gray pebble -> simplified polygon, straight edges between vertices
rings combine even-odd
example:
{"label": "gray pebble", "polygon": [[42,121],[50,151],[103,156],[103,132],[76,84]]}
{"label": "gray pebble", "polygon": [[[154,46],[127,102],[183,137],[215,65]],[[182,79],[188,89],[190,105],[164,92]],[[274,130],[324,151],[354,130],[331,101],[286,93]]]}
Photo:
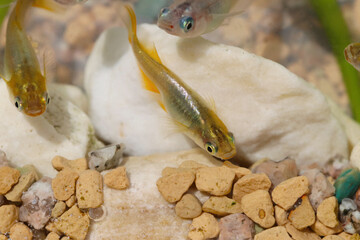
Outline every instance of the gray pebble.
{"label": "gray pebble", "polygon": [[121,163],[125,146],[122,144],[114,144],[89,152],[88,155],[89,168],[100,172],[106,170],[111,169],[116,167]]}
{"label": "gray pebble", "polygon": [[52,189],[51,184],[51,178],[43,177],[42,179],[36,182],[25,192],[23,194],[21,198],[23,204],[20,208],[19,215],[20,221],[29,223],[33,227],[36,229],[42,229],[46,224],[49,220],[51,216],[51,212],[56,202]]}
{"label": "gray pebble", "polygon": [[270,160],[262,163],[257,166],[253,169],[253,173],[264,173],[268,176],[271,181],[273,185],[273,187],[275,187],[282,182],[290,178],[295,177],[298,175],[298,169],[295,160],[288,158],[285,159],[279,162],[275,162]]}
{"label": "gray pebble", "polygon": [[311,169],[305,171],[301,173],[302,176],[306,176],[308,178],[311,192],[309,195],[309,199],[314,209],[316,210],[317,208],[323,200],[334,195],[335,193],[335,189],[333,185],[329,182],[326,176],[317,169]]}
{"label": "gray pebble", "polygon": [[357,209],[357,205],[356,204],[353,200],[348,198],[344,198],[341,203],[339,207],[339,218],[345,232],[352,234],[354,234],[360,231],[360,213]]}
{"label": "gray pebble", "polygon": [[252,240],[255,234],[255,229],[254,222],[248,218],[245,214],[239,213],[235,213],[222,218],[221,218],[219,223],[220,231],[219,240]]}

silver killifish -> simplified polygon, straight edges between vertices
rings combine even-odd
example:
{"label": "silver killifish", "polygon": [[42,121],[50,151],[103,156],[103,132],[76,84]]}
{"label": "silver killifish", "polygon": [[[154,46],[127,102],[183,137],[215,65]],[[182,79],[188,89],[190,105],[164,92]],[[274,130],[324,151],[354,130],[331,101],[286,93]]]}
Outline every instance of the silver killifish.
{"label": "silver killifish", "polygon": [[177,124],[181,130],[199,146],[204,149],[210,154],[221,159],[231,159],[236,153],[233,135],[212,109],[207,106],[204,99],[183,82],[178,76],[161,63],[161,61],[155,49],[151,52],[145,49],[139,41],[136,34],[136,16],[131,6],[125,5],[126,13],[122,17],[128,30],[129,40],[140,68],[144,74],[145,88],[160,93],[162,99],[161,103],[163,107],[169,114]]}
{"label": "silver killifish", "polygon": [[50,100],[46,87],[46,83],[45,66],[43,70],[44,73],[41,72],[40,65],[34,49],[30,40],[26,34],[24,26],[25,22],[25,17],[32,6],[43,8],[55,12],[62,12],[64,8],[62,8],[51,0],[18,0],[9,17],[6,33],[6,40],[4,62],[3,70],[1,76],[7,84],[11,100],[17,109],[29,116],[35,117],[44,113]]}
{"label": "silver killifish", "polygon": [[253,0],[174,0],[174,2],[168,7],[161,9],[157,22],[158,26],[170,34],[185,38],[191,38],[196,37],[214,30],[222,24],[225,18],[241,13],[251,2]]}

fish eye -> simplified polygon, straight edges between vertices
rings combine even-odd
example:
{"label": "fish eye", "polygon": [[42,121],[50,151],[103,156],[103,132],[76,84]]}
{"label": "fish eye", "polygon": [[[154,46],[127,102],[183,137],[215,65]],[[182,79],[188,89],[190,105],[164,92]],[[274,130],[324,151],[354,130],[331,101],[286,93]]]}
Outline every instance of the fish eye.
{"label": "fish eye", "polygon": [[18,97],[16,97],[15,100],[15,106],[20,112],[23,108],[23,107],[21,99]]}
{"label": "fish eye", "polygon": [[205,144],[205,149],[211,154],[212,154],[216,153],[218,149],[217,148],[215,145],[209,142]]}
{"label": "fish eye", "polygon": [[160,11],[160,16],[163,16],[167,14],[168,12],[169,14],[170,9],[166,7],[164,9],[163,7]]}
{"label": "fish eye", "polygon": [[50,103],[50,98],[48,94],[49,93],[45,93],[44,95],[44,99],[47,105]]}
{"label": "fish eye", "polygon": [[186,17],[181,18],[180,22],[180,26],[181,28],[185,33],[189,31],[193,28],[194,23],[194,19],[191,17],[186,16]]}
{"label": "fish eye", "polygon": [[232,132],[229,132],[228,135],[229,135],[232,142],[234,143],[235,139],[234,140],[234,136]]}

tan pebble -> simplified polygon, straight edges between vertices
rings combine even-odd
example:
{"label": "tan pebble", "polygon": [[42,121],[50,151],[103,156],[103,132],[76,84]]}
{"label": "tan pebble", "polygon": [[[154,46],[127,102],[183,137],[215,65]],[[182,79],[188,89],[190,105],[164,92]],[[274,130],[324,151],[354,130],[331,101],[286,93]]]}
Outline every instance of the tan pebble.
{"label": "tan pebble", "polygon": [[100,173],[94,170],[84,170],[80,175],[76,185],[76,197],[78,204],[79,208],[96,208],[103,204],[103,182],[102,177]]}
{"label": "tan pebble", "polygon": [[219,233],[219,226],[218,222],[214,216],[208,213],[203,213],[198,217],[193,219],[193,221],[191,225],[190,226],[190,230],[188,236],[189,239],[194,240],[203,240],[217,237]]}
{"label": "tan pebble", "polygon": [[191,168],[177,168],[167,167],[162,170],[162,177],[166,177],[176,173],[187,172],[189,171],[193,173],[194,174],[196,174],[196,170]]}
{"label": "tan pebble", "polygon": [[331,235],[338,233],[340,233],[342,231],[342,227],[339,225],[334,228],[330,228],[321,223],[320,221],[316,220],[314,224],[311,227],[312,230],[320,236],[324,236]]}
{"label": "tan pebble", "polygon": [[65,236],[60,239],[62,240],[71,240],[71,238],[67,236]]}
{"label": "tan pebble", "polygon": [[58,171],[60,171],[64,169],[65,168],[69,168],[79,173],[79,174],[83,171],[89,168],[88,167],[88,166],[86,158],[81,158],[74,160],[69,160],[63,157],[59,156],[55,156],[52,160],[52,166]]}
{"label": "tan pebble", "polygon": [[29,165],[24,165],[24,166],[18,169],[19,170],[21,175],[25,175],[29,173],[31,173],[35,175],[35,179],[37,182],[40,178],[40,177],[35,166],[31,164],[27,164]]}
{"label": "tan pebble", "polygon": [[196,178],[195,183],[198,190],[206,192],[216,196],[223,196],[229,194],[231,191],[233,181],[235,177],[235,173],[227,167],[206,167],[196,170]]}
{"label": "tan pebble", "polygon": [[56,218],[58,217],[65,212],[66,208],[66,204],[62,201],[58,201],[55,205],[53,209],[52,208],[51,217]]}
{"label": "tan pebble", "polygon": [[330,176],[328,176],[327,179],[331,184],[332,185],[334,185],[335,181],[335,179]]}
{"label": "tan pebble", "polygon": [[324,236],[323,240],[343,240],[343,238],[339,236],[335,235],[330,235],[325,237]]}
{"label": "tan pebble", "polygon": [[76,181],[79,177],[78,173],[70,169],[66,168],[66,169],[61,170],[52,181],[52,187],[54,194],[54,195],[57,200],[64,201],[68,200],[75,192],[75,185]]}
{"label": "tan pebble", "polygon": [[288,218],[295,228],[296,228],[300,230],[310,226],[315,223],[315,213],[310,202],[308,197],[305,195],[301,198],[301,202],[300,205],[296,206],[296,208],[289,213],[289,217]]}
{"label": "tan pebble", "polygon": [[112,170],[105,174],[104,179],[104,183],[110,188],[121,190],[128,188],[130,184],[126,172],[126,168],[124,167],[119,167],[117,168]]}
{"label": "tan pebble", "polygon": [[113,22],[116,15],[116,11],[115,8],[107,6],[102,5],[98,4],[100,5],[94,5],[92,8],[93,15],[96,16],[96,22],[104,24]]}
{"label": "tan pebble", "polygon": [[339,223],[338,218],[337,220],[338,210],[338,202],[335,196],[327,198],[321,202],[317,209],[317,219],[323,224],[328,227],[332,228],[336,227]]}
{"label": "tan pebble", "polygon": [[9,235],[11,240],[32,240],[33,236],[32,232],[29,227],[28,227],[24,224],[20,222],[16,223],[11,227]]}
{"label": "tan pebble", "polygon": [[16,169],[5,166],[1,167],[0,168],[0,195],[7,194],[5,193],[9,192],[13,185],[15,185],[18,181],[20,177],[20,172]]}
{"label": "tan pebble", "polygon": [[267,175],[263,173],[259,174],[250,174],[245,176],[240,179],[234,184],[233,193],[233,197],[236,201],[241,202],[242,197],[248,194],[258,190],[264,190],[268,191],[269,190],[271,186],[271,182]]}
{"label": "tan pebble", "polygon": [[66,43],[68,43],[70,46],[78,48],[83,47],[81,48],[87,47],[91,44],[95,36],[97,30],[95,21],[94,16],[90,13],[84,13],[80,14],[75,18],[68,22],[63,36]]}
{"label": "tan pebble", "polygon": [[204,212],[208,212],[219,216],[225,216],[234,213],[242,213],[243,211],[241,207],[241,204],[232,199],[229,198],[225,196],[219,197],[215,197],[211,196],[203,205],[202,208]]}
{"label": "tan pebble", "polygon": [[85,214],[81,212],[79,208],[75,205],[74,206],[64,213],[55,223],[56,228],[63,233],[68,236],[75,240],[84,240],[87,234],[90,223],[89,217]]}
{"label": "tan pebble", "polygon": [[291,178],[281,183],[277,186],[274,189],[272,193],[272,198],[275,203],[281,207],[286,210],[289,210],[296,202],[300,197],[309,192],[309,184],[308,179],[304,176],[299,176],[297,177]]}
{"label": "tan pebble", "polygon": [[346,233],[347,232],[342,232],[339,234],[337,235],[339,236],[344,240],[351,240],[352,234]]}
{"label": "tan pebble", "polygon": [[45,240],[59,240],[60,238],[60,237],[57,233],[51,232],[47,235],[47,236]]}
{"label": "tan pebble", "polygon": [[195,179],[195,177],[193,173],[189,172],[183,172],[181,173],[173,174],[167,177],[161,177],[156,183],[159,191],[165,200],[171,203],[179,201],[184,193],[188,190],[193,183]]}
{"label": "tan pebble", "polygon": [[291,223],[287,223],[285,226],[287,231],[294,240],[320,240],[321,238],[315,233],[307,228],[300,230],[296,229]]}
{"label": "tan pebble", "polygon": [[175,205],[175,209],[176,215],[182,218],[187,219],[192,219],[198,217],[202,212],[201,204],[197,198],[194,195],[190,194],[185,194],[177,204]]}
{"label": "tan pebble", "polygon": [[1,234],[0,235],[0,240],[7,240],[8,239],[5,235]]}
{"label": "tan pebble", "polygon": [[5,196],[9,201],[16,202],[21,202],[21,199],[22,193],[26,191],[35,181],[37,176],[36,173],[32,172],[28,172],[27,174],[21,175],[21,176],[18,182]]}
{"label": "tan pebble", "polygon": [[209,167],[209,166],[199,163],[195,161],[189,160],[182,162],[179,166],[179,168],[185,168],[197,170],[204,167]]}
{"label": "tan pebble", "polygon": [[277,226],[279,227],[274,227],[263,231],[255,235],[255,236],[254,240],[292,240],[286,231],[285,227],[281,226]]}
{"label": "tan pebble", "polygon": [[264,190],[258,190],[244,196],[241,201],[241,206],[245,214],[252,220],[256,223],[265,228],[270,228],[275,224],[274,211],[273,205],[270,196],[269,192]]}
{"label": "tan pebble", "polygon": [[71,208],[76,202],[76,197],[77,196],[73,195],[65,202],[67,207]]}
{"label": "tan pebble", "polygon": [[14,205],[4,205],[0,207],[0,233],[2,233],[4,234],[8,232],[14,223],[18,220],[19,216],[19,208]]}
{"label": "tan pebble", "polygon": [[[61,233],[56,227],[54,222],[49,222],[45,227],[46,230],[50,232],[53,232],[59,235],[61,235]],[[55,221],[57,221],[56,219]]]}
{"label": "tan pebble", "polygon": [[288,214],[285,210],[280,207],[276,205],[275,206],[274,208],[275,212],[275,218],[277,225],[282,226],[288,223],[289,222],[288,219]]}
{"label": "tan pebble", "polygon": [[236,181],[246,175],[252,174],[251,173],[251,171],[249,169],[241,167],[238,166],[233,164],[229,161],[225,161],[223,164],[223,166],[225,166],[233,170],[235,174],[235,181]]}

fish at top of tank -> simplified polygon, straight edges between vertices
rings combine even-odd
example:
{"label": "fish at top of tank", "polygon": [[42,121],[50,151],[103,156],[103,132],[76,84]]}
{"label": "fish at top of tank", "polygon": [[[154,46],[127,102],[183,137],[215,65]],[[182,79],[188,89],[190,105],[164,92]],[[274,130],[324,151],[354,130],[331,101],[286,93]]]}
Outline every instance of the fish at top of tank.
{"label": "fish at top of tank", "polygon": [[226,18],[240,14],[253,0],[194,0],[196,1],[188,0],[175,0],[169,7],[165,7],[160,10],[159,16],[157,22],[158,26],[170,34],[185,38],[191,38],[199,36],[212,31],[221,25]]}

